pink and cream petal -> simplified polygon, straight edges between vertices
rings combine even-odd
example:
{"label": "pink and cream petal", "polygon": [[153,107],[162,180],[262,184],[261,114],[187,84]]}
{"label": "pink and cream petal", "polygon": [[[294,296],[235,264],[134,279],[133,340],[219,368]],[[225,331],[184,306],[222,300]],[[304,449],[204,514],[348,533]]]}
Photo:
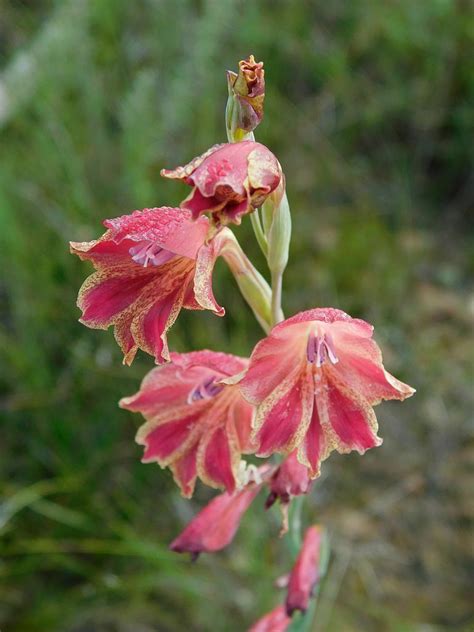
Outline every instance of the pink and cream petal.
{"label": "pink and cream petal", "polygon": [[170,468],[173,474],[173,478],[180,489],[181,493],[184,498],[191,498],[193,494],[197,477],[197,469],[196,465],[198,446],[198,441],[184,453],[184,454],[171,464]]}
{"label": "pink and cream petal", "polygon": [[180,166],[174,169],[163,169],[159,172],[161,176],[170,179],[175,179],[186,180],[202,163],[207,158],[224,146],[226,144],[216,144],[205,152],[188,163],[184,166]]}
{"label": "pink and cream petal", "polygon": [[304,365],[298,374],[286,380],[265,399],[259,407],[255,418],[253,435],[258,446],[257,456],[266,457],[275,452],[289,453],[303,440],[311,418],[313,394],[311,374]]}
{"label": "pink and cream petal", "polygon": [[317,478],[320,474],[320,463],[329,456],[332,448],[326,432],[321,422],[317,405],[314,401],[310,423],[303,441],[298,448],[298,461],[308,467],[311,479]]}
{"label": "pink and cream petal", "polygon": [[288,337],[276,340],[272,333],[257,344],[252,354],[249,367],[244,377],[240,383],[241,392],[250,403],[257,405],[261,403],[286,379],[299,372],[298,359],[298,349],[303,355],[306,348],[306,342],[298,343],[298,338]]}
{"label": "pink and cream petal", "polygon": [[316,399],[320,418],[325,427],[332,429],[332,439],[335,449],[342,454],[355,450],[361,454],[371,448],[381,445],[382,441],[377,435],[378,425],[376,417],[372,407],[367,400],[341,382],[333,374],[326,377],[326,381]]}
{"label": "pink and cream petal", "polygon": [[208,244],[204,244],[197,253],[196,266],[194,278],[194,295],[197,302],[203,309],[207,309],[212,311],[217,315],[222,317],[225,313],[225,309],[219,305],[214,296],[212,285],[212,275],[215,263],[217,258],[221,253],[226,244],[227,239],[226,234],[217,234]]}

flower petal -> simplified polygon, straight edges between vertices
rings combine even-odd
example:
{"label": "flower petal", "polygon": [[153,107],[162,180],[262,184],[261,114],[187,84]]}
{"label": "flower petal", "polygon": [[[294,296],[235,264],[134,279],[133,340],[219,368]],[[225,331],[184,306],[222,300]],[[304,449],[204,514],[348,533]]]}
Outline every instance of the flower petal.
{"label": "flower petal", "polygon": [[198,442],[196,442],[189,450],[184,453],[182,457],[173,462],[170,467],[173,473],[173,478],[180,489],[183,497],[188,498],[192,497],[197,476],[197,471],[196,462],[197,458]]}
{"label": "flower petal", "polygon": [[283,382],[281,386],[274,390],[268,398],[263,401],[257,412],[254,427],[255,440],[258,445],[257,455],[263,457],[269,456],[275,452],[281,452],[288,453],[303,440],[308,425],[310,421],[313,402],[312,383],[308,370],[305,366],[295,379],[294,376]]}
{"label": "flower petal", "polygon": [[252,625],[247,632],[285,632],[288,628],[291,622],[291,618],[286,614],[286,610],[284,606],[280,605],[265,615]]}
{"label": "flower petal", "polygon": [[197,514],[180,535],[171,543],[170,548],[177,552],[190,552],[194,557],[203,552],[215,552],[224,548],[232,541],[239,526],[242,517],[260,490],[261,486],[254,483],[251,483],[243,489],[232,494],[224,493],[217,496]]}
{"label": "flower petal", "polygon": [[77,304],[83,313],[80,321],[89,327],[106,329],[112,324],[118,316],[138,299],[146,286],[152,281],[155,276],[153,272],[136,274],[121,275],[111,276],[105,272],[99,271],[88,277],[83,284],[79,292]]}
{"label": "flower petal", "polygon": [[159,172],[161,176],[170,179],[178,179],[186,181],[189,176],[200,166],[203,161],[224,146],[226,144],[216,144],[205,152],[191,161],[187,164],[171,170],[169,169],[163,169]]}
{"label": "flower petal", "polygon": [[319,415],[323,424],[329,424],[333,431],[336,449],[342,453],[349,452],[356,449],[362,455],[367,449],[381,445],[382,441],[377,435],[378,426],[376,417],[372,408],[368,401],[338,380],[335,371],[326,377],[325,382],[318,385],[316,393],[316,399]]}
{"label": "flower petal", "polygon": [[330,454],[331,448],[327,439],[326,433],[321,423],[318,410],[318,405],[314,403],[311,417],[311,421],[304,439],[299,448],[298,453],[298,460],[303,464],[309,467],[310,476],[313,479],[320,475],[320,463]]}
{"label": "flower petal", "polygon": [[180,208],[164,207],[135,210],[133,213],[104,221],[104,225],[110,229],[110,238],[119,245],[122,240],[133,240],[133,242],[148,241],[157,244],[166,250],[182,256],[194,258],[198,249],[204,242],[210,224],[206,218],[202,218],[197,222],[193,222],[190,212]]}
{"label": "flower petal", "polygon": [[218,257],[226,246],[229,237],[229,233],[228,229],[223,229],[207,244],[203,245],[199,250],[197,254],[196,266],[194,278],[194,295],[196,300],[201,307],[212,311],[219,316],[223,316],[226,310],[218,304],[214,296],[212,285],[212,275],[215,263]]}
{"label": "flower petal", "polygon": [[302,546],[300,552],[290,575],[286,603],[286,612],[290,617],[296,609],[304,613],[307,609],[309,604],[309,600],[320,577],[320,571],[319,569],[323,530],[320,526],[314,525],[306,530]]}
{"label": "flower petal", "polygon": [[143,425],[139,430],[136,437],[137,443],[145,446],[145,451],[141,462],[147,463],[155,461],[164,467],[176,458],[177,451],[181,454],[186,453],[186,449],[193,441],[196,429],[200,420],[201,410],[189,411],[186,416],[181,416],[171,421],[160,423],[157,425],[152,422]]}

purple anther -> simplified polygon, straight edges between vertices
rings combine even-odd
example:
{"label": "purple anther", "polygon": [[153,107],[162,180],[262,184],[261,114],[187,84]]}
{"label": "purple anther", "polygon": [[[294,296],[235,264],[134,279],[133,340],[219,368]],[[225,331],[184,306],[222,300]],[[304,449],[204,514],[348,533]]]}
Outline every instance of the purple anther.
{"label": "purple anther", "polygon": [[217,383],[217,376],[211,376],[193,388],[188,397],[188,403],[193,403],[205,399],[209,399],[215,396],[222,391],[224,385]]}
{"label": "purple anther", "polygon": [[161,265],[165,263],[175,256],[173,253],[163,249],[157,243],[146,240],[138,243],[137,245],[130,248],[129,253],[135,262],[146,267],[151,263],[152,265],[157,266]]}

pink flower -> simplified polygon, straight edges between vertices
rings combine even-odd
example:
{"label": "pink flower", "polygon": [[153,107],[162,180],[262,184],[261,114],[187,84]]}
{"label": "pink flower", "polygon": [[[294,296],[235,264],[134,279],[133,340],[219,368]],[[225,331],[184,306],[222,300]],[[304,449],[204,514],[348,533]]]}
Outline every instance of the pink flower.
{"label": "pink flower", "polygon": [[320,557],[323,534],[322,528],[316,525],[307,529],[300,552],[290,575],[288,585],[286,603],[286,612],[290,617],[295,610],[300,610],[304,613],[308,609],[309,600],[320,577]]}
{"label": "pink flower", "polygon": [[248,213],[261,206],[269,194],[276,189],[283,180],[281,168],[275,156],[262,144],[251,141],[215,145],[202,155],[196,158],[185,166],[170,170],[162,169],[161,175],[168,178],[179,179],[193,187],[191,194],[180,205],[191,212],[193,219],[197,219],[201,214],[210,213],[217,224],[224,225],[232,222],[240,225],[242,215]]}
{"label": "pink flower", "polygon": [[280,605],[257,621],[247,632],[285,632],[291,622],[291,618],[286,614],[286,610],[284,606]]}
{"label": "pink flower", "polygon": [[224,488],[230,492],[234,491],[239,481],[239,470],[241,466],[241,454],[254,451],[249,439],[254,408],[244,400],[237,386],[224,383],[226,379],[246,369],[248,360],[237,356],[209,351],[199,351],[183,354],[171,353],[172,363],[151,370],[143,381],[138,393],[120,400],[120,406],[129,410],[142,413],[147,421],[138,431],[136,441],[145,447],[143,462],[157,462],[163,467],[169,466],[184,496],[190,497],[193,492],[197,475],[207,486]]}
{"label": "pink flower", "polygon": [[258,343],[251,356],[249,368],[240,385],[244,398],[258,407],[254,427],[258,456],[267,456],[275,452],[289,453],[297,448],[299,461],[310,468],[312,478],[318,476],[321,462],[335,449],[342,454],[355,450],[362,454],[369,448],[380,445],[381,440],[377,435],[377,421],[372,407],[382,400],[391,399],[403,400],[414,393],[414,389],[396,379],[384,369],[380,349],[372,339],[373,327],[362,320],[354,319],[338,309],[326,308],[305,311],[275,326],[267,338]]}
{"label": "pink flower", "polygon": [[240,524],[241,519],[260,490],[262,484],[251,482],[241,489],[232,493],[226,492],[215,497],[195,516],[180,535],[169,545],[172,550],[180,553],[189,552],[195,560],[201,552],[216,552],[228,546],[233,539]]}
{"label": "pink flower", "polygon": [[162,207],[136,211],[131,214],[103,221],[108,230],[100,239],[88,242],[71,242],[71,252],[92,263],[97,271],[87,278],[79,292],[78,305],[83,312],[81,322],[89,327],[103,329],[114,326],[116,339],[124,354],[124,363],[131,364],[139,347],[154,356],[157,363],[169,360],[169,355],[166,334],[183,307],[187,309],[209,309],[222,316],[225,310],[217,304],[212,291],[212,272],[215,261],[229,238],[230,232],[222,231],[207,244],[205,240],[210,225],[206,217],[193,222],[189,211],[176,208]]}

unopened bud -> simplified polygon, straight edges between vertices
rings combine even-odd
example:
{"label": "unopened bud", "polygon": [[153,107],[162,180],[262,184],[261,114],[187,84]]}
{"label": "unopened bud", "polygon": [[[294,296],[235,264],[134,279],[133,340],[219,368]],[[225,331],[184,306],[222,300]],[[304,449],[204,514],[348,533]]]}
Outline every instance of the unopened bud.
{"label": "unopened bud", "polygon": [[282,274],[286,267],[288,260],[292,224],[291,221],[291,215],[285,188],[285,181],[283,177],[278,188],[268,197],[263,206],[262,211],[264,230],[268,245],[268,253],[267,258],[269,267],[272,273],[278,274]]}

